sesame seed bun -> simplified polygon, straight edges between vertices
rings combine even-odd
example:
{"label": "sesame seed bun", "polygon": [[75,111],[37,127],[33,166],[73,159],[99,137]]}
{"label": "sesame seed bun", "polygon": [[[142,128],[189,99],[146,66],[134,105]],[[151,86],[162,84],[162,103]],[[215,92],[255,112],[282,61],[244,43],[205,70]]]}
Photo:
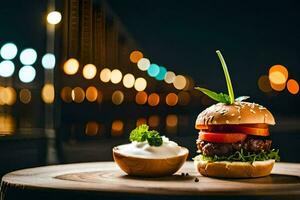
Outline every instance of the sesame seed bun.
{"label": "sesame seed bun", "polygon": [[275,162],[275,160],[258,161],[252,162],[254,163],[246,162],[232,162],[224,161],[214,162],[204,161],[199,158],[194,160],[194,164],[196,168],[199,172],[201,174],[204,176],[214,177],[227,178],[248,178],[261,177],[270,175],[271,172]]}
{"label": "sesame seed bun", "polygon": [[258,104],[247,102],[235,102],[233,105],[229,105],[222,103],[218,103],[211,106],[206,109],[198,115],[195,125],[196,127],[200,125],[208,125],[229,124],[233,125],[242,124],[265,124],[274,125],[275,123],[274,117],[268,109]]}

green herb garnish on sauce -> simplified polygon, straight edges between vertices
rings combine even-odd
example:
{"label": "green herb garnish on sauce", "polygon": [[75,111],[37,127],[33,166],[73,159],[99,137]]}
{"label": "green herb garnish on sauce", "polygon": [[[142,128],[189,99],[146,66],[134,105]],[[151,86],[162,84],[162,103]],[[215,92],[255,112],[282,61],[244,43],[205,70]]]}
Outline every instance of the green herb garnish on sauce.
{"label": "green herb garnish on sauce", "polygon": [[149,130],[149,126],[145,124],[142,124],[131,131],[129,139],[132,143],[134,141],[138,142],[142,142],[146,141],[148,142],[150,146],[161,146],[163,142],[162,138],[159,133],[155,130]]}

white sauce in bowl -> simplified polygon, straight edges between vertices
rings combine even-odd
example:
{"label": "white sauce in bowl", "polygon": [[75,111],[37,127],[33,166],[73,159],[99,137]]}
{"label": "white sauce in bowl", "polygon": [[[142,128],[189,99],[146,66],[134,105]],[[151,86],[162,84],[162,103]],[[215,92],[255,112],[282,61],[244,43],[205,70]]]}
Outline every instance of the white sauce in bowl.
{"label": "white sauce in bowl", "polygon": [[172,141],[170,141],[167,137],[163,136],[162,135],[163,143],[161,146],[150,146],[147,141],[141,142],[134,142],[127,144],[121,145],[117,147],[119,152],[124,155],[135,157],[146,158],[166,158],[175,157],[183,154],[184,152],[180,146],[176,143]]}

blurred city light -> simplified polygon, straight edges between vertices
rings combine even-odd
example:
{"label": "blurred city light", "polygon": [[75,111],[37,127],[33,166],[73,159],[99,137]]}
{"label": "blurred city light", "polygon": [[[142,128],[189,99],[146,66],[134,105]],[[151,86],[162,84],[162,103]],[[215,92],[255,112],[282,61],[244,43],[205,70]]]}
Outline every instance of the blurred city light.
{"label": "blurred city light", "polygon": [[92,79],[96,76],[97,70],[96,66],[92,64],[88,64],[84,66],[83,70],[82,74],[83,72],[83,77],[86,79]]}
{"label": "blurred city light", "polygon": [[0,87],[0,105],[13,105],[16,101],[16,91],[11,87]]}
{"label": "blurred city light", "polygon": [[123,102],[124,98],[124,95],[122,91],[118,90],[116,91],[112,94],[112,101],[115,105],[119,105]]}
{"label": "blurred city light", "polygon": [[162,79],[163,81],[166,75],[167,71],[165,67],[160,66],[159,72],[157,76],[155,77],[157,81],[158,80],[161,81]]}
{"label": "blurred city light", "polygon": [[166,120],[166,125],[169,127],[176,127],[178,123],[178,119],[177,115],[173,114],[169,114],[171,115],[167,115]]}
{"label": "blurred city light", "polygon": [[9,135],[14,133],[16,128],[16,124],[15,120],[11,115],[1,114],[0,117],[0,135]]}
{"label": "blurred city light", "polygon": [[19,71],[19,77],[20,81],[24,83],[28,83],[32,82],[35,78],[36,74],[36,70],[31,66],[23,66]]}
{"label": "blurred city light", "polygon": [[20,56],[20,60],[23,65],[31,65],[35,63],[37,58],[37,54],[35,50],[31,48],[26,48],[28,49],[24,49],[21,53]]}
{"label": "blurred city light", "polygon": [[123,83],[124,87],[128,88],[132,88],[133,87],[135,82],[135,77],[131,74],[130,73],[126,74],[123,78]]}
{"label": "blurred city light", "polygon": [[52,69],[56,66],[55,65],[56,60],[54,54],[50,53],[45,54],[42,58],[42,66],[46,69]]}
{"label": "blurred city light", "polygon": [[86,98],[89,102],[93,102],[97,100],[98,96],[98,92],[97,88],[93,86],[89,86],[86,90]]}
{"label": "blurred city light", "polygon": [[271,92],[272,90],[270,83],[269,77],[266,75],[262,75],[258,80],[258,86],[260,90],[266,93]]}
{"label": "blurred city light", "polygon": [[14,57],[18,54],[17,53],[18,50],[16,45],[12,43],[7,43],[3,45],[0,50],[0,54],[2,58],[6,60],[10,60],[14,58],[16,58]]}
{"label": "blurred city light", "polygon": [[26,104],[30,103],[31,99],[31,91],[28,89],[21,89],[19,93],[19,98],[22,103]]}
{"label": "blurred city light", "polygon": [[112,69],[111,76],[111,82],[115,84],[119,83],[122,79],[122,74],[120,70],[116,69],[114,69],[113,71]]}
{"label": "blurred city light", "polygon": [[0,65],[0,76],[4,77],[8,77],[12,76],[15,70],[15,67],[13,62],[8,60],[5,60],[1,62]]}
{"label": "blurred city light", "polygon": [[139,118],[138,120],[137,118],[136,125],[137,126],[139,126],[143,124],[147,124],[147,120],[144,118]]}
{"label": "blurred city light", "polygon": [[[288,72],[287,68],[281,65],[275,65],[271,67],[270,67],[269,71],[269,75],[270,75],[274,72],[278,72],[282,74],[284,76],[285,80],[285,82],[284,80],[285,83],[288,78]],[[274,83],[277,83],[278,85],[278,82],[276,82],[276,79]],[[279,75],[274,75],[277,76]],[[280,82],[279,84],[281,84]]]}
{"label": "blurred city light", "polygon": [[112,136],[118,136],[122,135],[124,127],[124,125],[123,121],[119,120],[116,120],[112,122],[111,132]]}
{"label": "blurred city light", "polygon": [[144,71],[148,70],[148,69],[150,66],[150,60],[146,58],[142,58],[138,61],[137,65],[140,70]]}
{"label": "blurred city light", "polygon": [[97,135],[99,130],[99,126],[97,122],[91,121],[92,122],[88,122],[86,125],[85,132],[85,134],[89,136],[93,136]]}
{"label": "blurred city light", "polygon": [[73,75],[76,74],[79,68],[79,63],[75,58],[71,58],[69,59],[65,62],[63,66],[63,71],[64,69],[65,74],[69,75]]}
{"label": "blurred city light", "polygon": [[148,96],[146,92],[142,91],[141,91],[137,93],[135,99],[135,100],[137,104],[142,105],[146,103],[148,98]]}
{"label": "blurred city light", "polygon": [[160,120],[159,116],[157,115],[153,115],[149,117],[148,121],[148,125],[153,128],[155,128],[159,126]]}
{"label": "blurred city light", "polygon": [[164,79],[166,83],[170,84],[174,82],[176,76],[174,72],[170,71],[169,70],[166,74]]}
{"label": "blurred city light", "polygon": [[175,106],[177,104],[178,100],[178,96],[174,93],[169,93],[166,97],[166,104],[170,106]]}
{"label": "blurred city light", "polygon": [[133,63],[138,63],[138,62],[142,57],[143,59],[143,53],[139,51],[135,50],[137,51],[132,51],[130,55],[130,61]]}
{"label": "blurred city light", "polygon": [[47,16],[47,22],[50,24],[55,25],[59,23],[61,21],[62,17],[61,13],[57,11],[54,11],[50,12]]}
{"label": "blurred city light", "polygon": [[187,83],[186,79],[185,77],[181,75],[177,75],[175,78],[174,82],[173,83],[174,87],[179,90],[181,90],[185,88]]}
{"label": "blurred city light", "polygon": [[85,94],[84,90],[80,87],[76,87],[72,90],[71,94],[72,100],[77,103],[81,103],[83,102],[85,98]]}
{"label": "blurred city light", "polygon": [[158,94],[157,93],[153,93],[149,95],[148,100],[148,104],[151,106],[157,106],[159,103],[160,102],[160,98]]}
{"label": "blurred city light", "polygon": [[181,105],[185,106],[189,104],[191,97],[189,93],[185,91],[180,91],[178,94],[178,104]]}
{"label": "blurred city light", "polygon": [[105,68],[101,70],[100,75],[100,79],[101,81],[106,83],[110,81],[111,77],[111,70],[107,68]]}
{"label": "blurred city light", "polygon": [[103,100],[103,94],[101,90],[98,90],[97,104],[98,102],[100,104]]}
{"label": "blurred city light", "polygon": [[287,80],[283,73],[282,73],[278,71],[275,71],[269,74],[269,78],[270,82],[271,82],[275,84],[284,84],[286,81]]}
{"label": "blurred city light", "polygon": [[157,64],[151,64],[148,69],[147,72],[150,77],[155,77],[159,74],[160,68]]}
{"label": "blurred city light", "polygon": [[146,89],[147,85],[147,82],[144,78],[140,77],[136,79],[134,84],[134,88],[138,91],[142,91]]}
{"label": "blurred city light", "polygon": [[286,83],[278,84],[271,82],[270,81],[271,88],[276,91],[283,91],[285,89],[286,85]]}
{"label": "blurred city light", "polygon": [[290,93],[296,95],[294,94],[298,94],[299,90],[299,85],[297,81],[293,79],[289,79],[287,83],[287,88]]}
{"label": "blurred city light", "polygon": [[45,84],[42,89],[41,95],[42,99],[44,102],[44,103],[48,104],[52,104],[54,102],[55,96],[55,90],[53,84]]}
{"label": "blurred city light", "polygon": [[63,101],[67,103],[71,103],[72,101],[72,88],[70,87],[64,87],[61,91],[61,97]]}

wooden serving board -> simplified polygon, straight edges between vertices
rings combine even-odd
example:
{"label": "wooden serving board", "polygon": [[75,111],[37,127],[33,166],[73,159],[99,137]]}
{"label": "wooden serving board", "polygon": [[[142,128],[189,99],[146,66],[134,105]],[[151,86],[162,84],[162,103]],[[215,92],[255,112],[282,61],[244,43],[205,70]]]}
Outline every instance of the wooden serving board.
{"label": "wooden serving board", "polygon": [[[131,177],[126,175],[118,168],[114,162],[99,162],[95,163],[88,163],[61,165],[33,168],[11,172],[3,177],[1,187],[2,196],[8,188],[22,188],[22,190],[31,189],[53,189],[66,191],[70,193],[75,191],[77,192],[110,193],[119,194],[157,195],[196,196],[217,196],[221,195],[228,196],[287,196],[300,197],[300,164],[284,163],[276,163],[271,175],[263,178],[243,179],[220,179],[205,177],[198,174],[195,170],[192,162],[186,162],[180,171],[173,176],[158,178],[147,178]],[[188,173],[188,175],[183,175],[180,173]],[[197,177],[198,182],[194,182]]]}

